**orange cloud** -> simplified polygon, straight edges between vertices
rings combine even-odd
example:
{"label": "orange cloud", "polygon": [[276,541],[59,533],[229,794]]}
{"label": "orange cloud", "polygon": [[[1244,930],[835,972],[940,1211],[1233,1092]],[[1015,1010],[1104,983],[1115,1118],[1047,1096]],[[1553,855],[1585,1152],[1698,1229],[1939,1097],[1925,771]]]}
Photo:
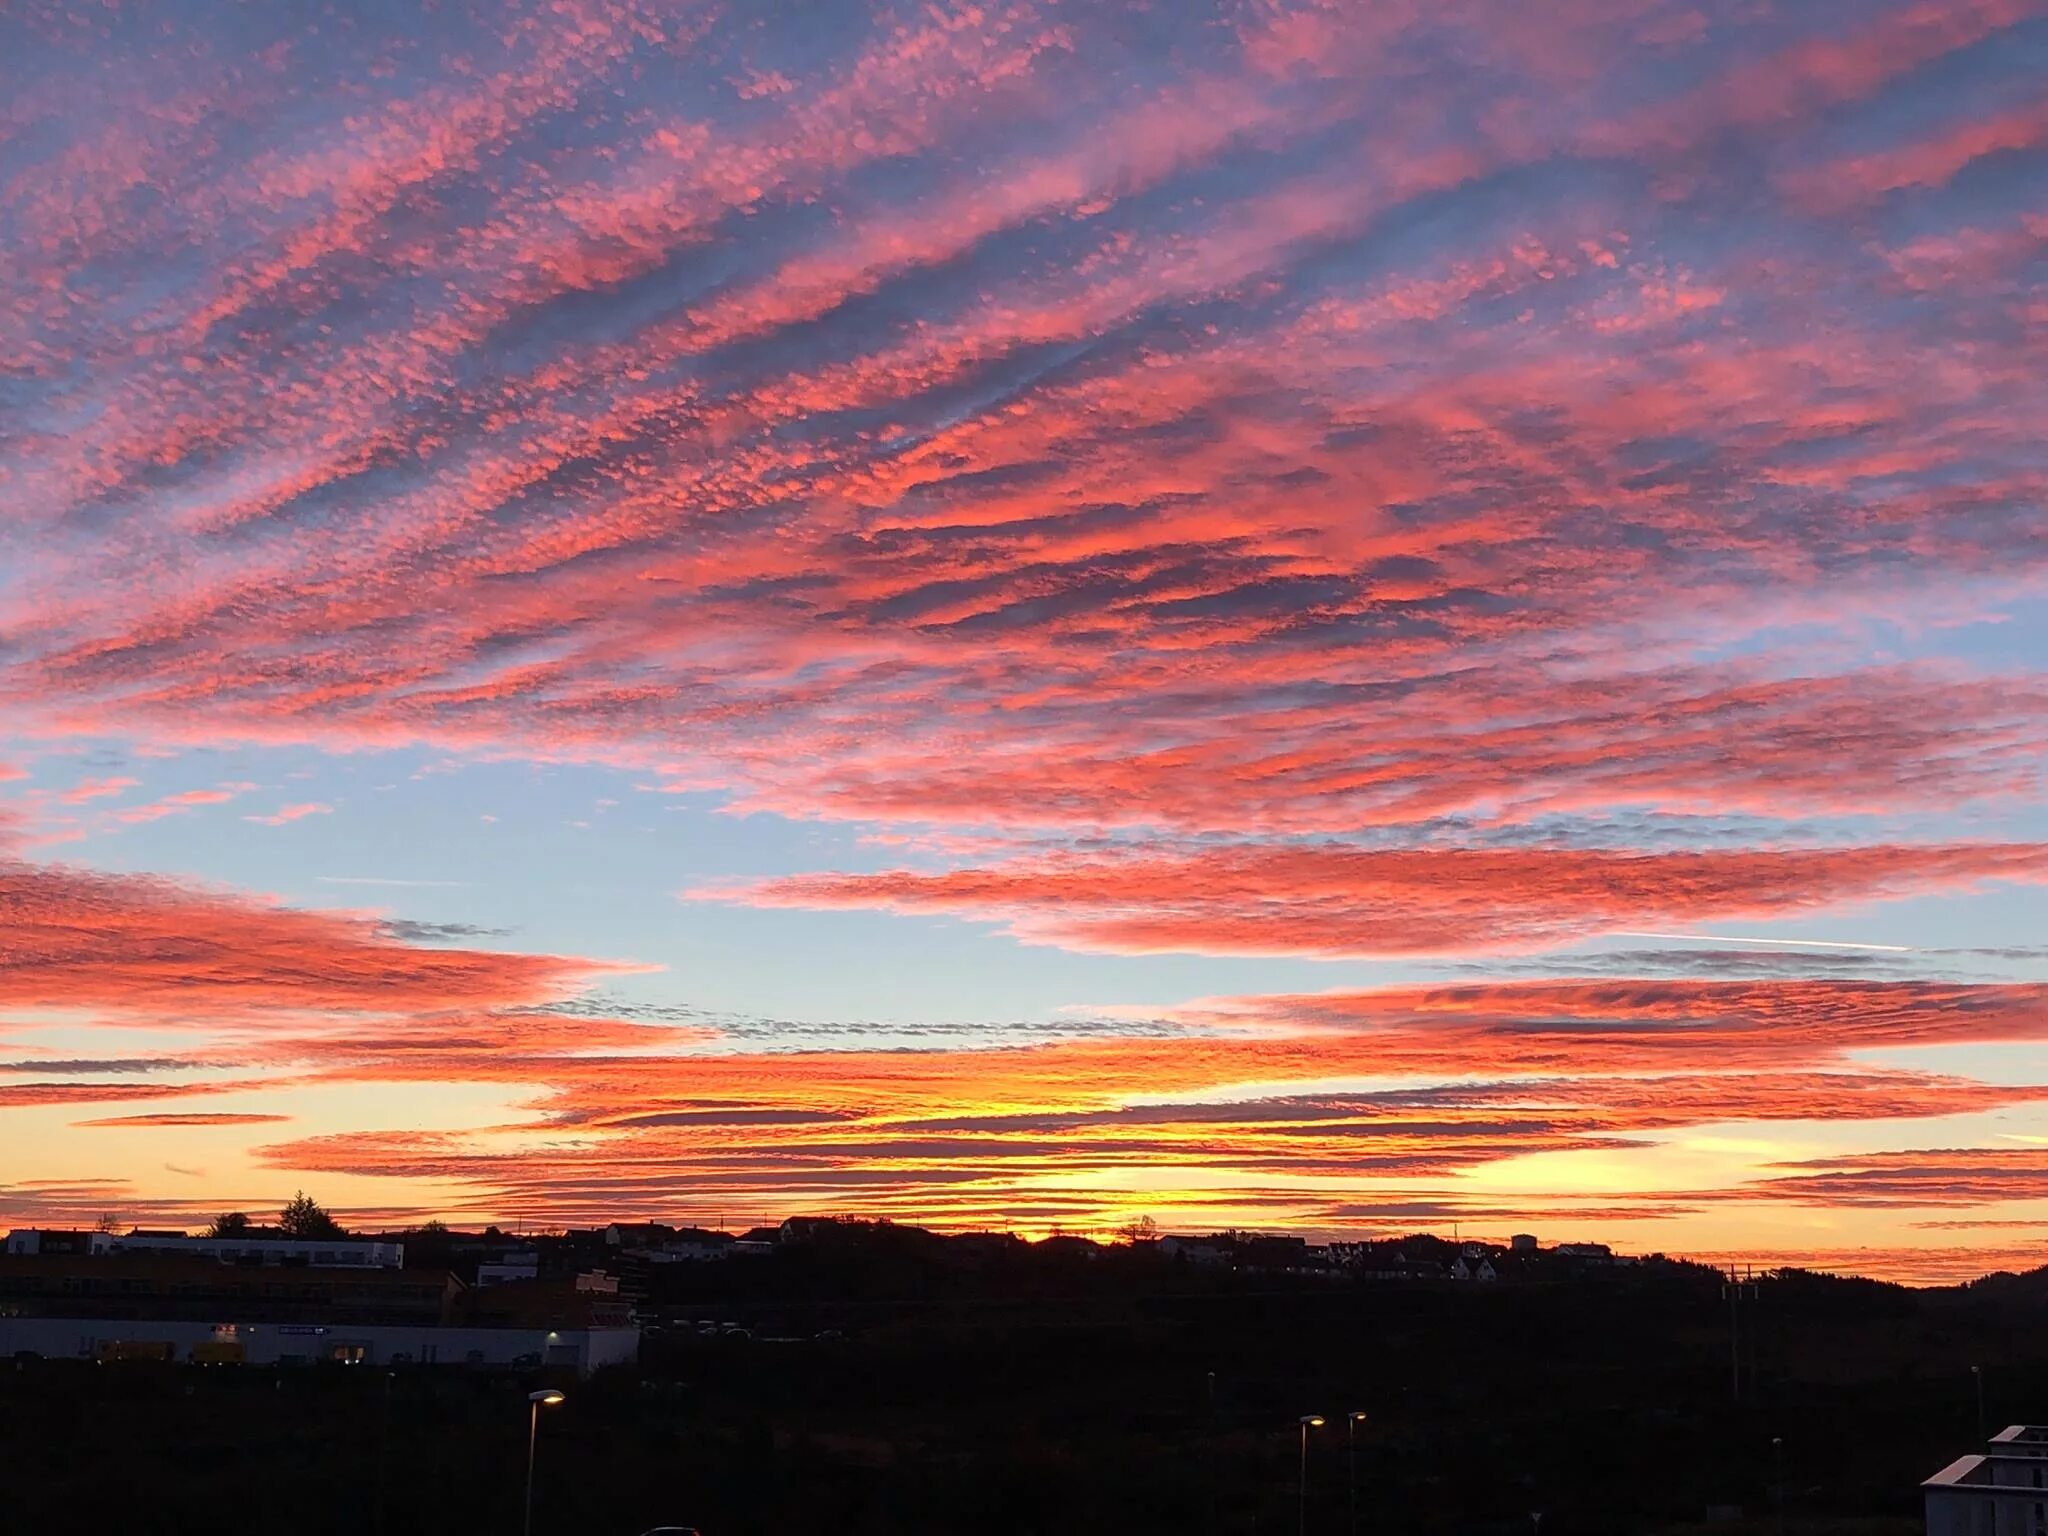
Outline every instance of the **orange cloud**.
{"label": "orange cloud", "polygon": [[209,1113],[195,1112],[130,1115],[73,1122],[76,1127],[84,1128],[225,1127],[285,1123],[290,1122],[291,1116],[276,1114],[239,1113]]}

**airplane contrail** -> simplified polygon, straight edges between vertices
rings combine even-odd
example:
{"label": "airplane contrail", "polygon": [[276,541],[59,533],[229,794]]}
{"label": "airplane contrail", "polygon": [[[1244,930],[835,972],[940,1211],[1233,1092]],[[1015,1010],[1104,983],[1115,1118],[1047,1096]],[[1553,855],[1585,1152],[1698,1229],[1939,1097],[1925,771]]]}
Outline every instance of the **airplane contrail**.
{"label": "airplane contrail", "polygon": [[1888,952],[1915,952],[1915,947],[1905,945],[1811,940],[1626,931],[1621,931],[1612,936],[1695,942]]}

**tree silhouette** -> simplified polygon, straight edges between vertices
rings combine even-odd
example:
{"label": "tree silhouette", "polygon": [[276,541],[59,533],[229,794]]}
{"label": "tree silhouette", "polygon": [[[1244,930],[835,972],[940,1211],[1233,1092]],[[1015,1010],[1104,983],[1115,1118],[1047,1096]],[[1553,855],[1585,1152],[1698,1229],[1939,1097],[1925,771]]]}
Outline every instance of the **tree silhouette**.
{"label": "tree silhouette", "polygon": [[219,1215],[210,1223],[206,1235],[213,1238],[243,1237],[247,1234],[251,1225],[250,1218],[243,1212],[230,1212]]}
{"label": "tree silhouette", "polygon": [[327,1211],[302,1191],[298,1191],[280,1214],[279,1227],[288,1237],[299,1239],[325,1239],[345,1237],[347,1232]]}

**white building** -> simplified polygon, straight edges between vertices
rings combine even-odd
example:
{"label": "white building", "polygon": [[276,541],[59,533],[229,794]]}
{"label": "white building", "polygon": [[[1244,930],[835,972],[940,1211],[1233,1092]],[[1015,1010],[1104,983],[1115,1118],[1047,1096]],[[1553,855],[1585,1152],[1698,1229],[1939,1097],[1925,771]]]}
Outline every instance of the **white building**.
{"label": "white building", "polygon": [[100,1255],[107,1252],[112,1235],[102,1232],[55,1231],[47,1229],[13,1229],[6,1237],[4,1251],[10,1255],[35,1256],[52,1253]]}
{"label": "white building", "polygon": [[92,1256],[146,1252],[181,1254],[212,1258],[222,1263],[246,1265],[402,1269],[404,1244],[350,1239],[301,1240],[264,1238],[190,1236],[182,1233],[136,1232],[124,1235],[105,1232],[75,1232],[44,1229],[16,1229],[7,1233],[5,1253],[30,1256],[52,1253],[81,1254]]}
{"label": "white building", "polygon": [[404,1243],[346,1239],[305,1240],[233,1237],[196,1237],[174,1234],[137,1233],[124,1236],[107,1234],[107,1253],[151,1252],[180,1253],[214,1258],[226,1264],[403,1269]]}
{"label": "white building", "polygon": [[1963,1456],[1922,1483],[1927,1536],[2041,1536],[2048,1531],[2048,1426],[2014,1425],[1991,1438],[1984,1453]]}
{"label": "white building", "polygon": [[1560,1257],[1599,1264],[1612,1263],[1614,1256],[1609,1245],[1597,1243],[1566,1243],[1557,1245],[1553,1252]]}
{"label": "white building", "polygon": [[507,1283],[538,1279],[540,1261],[538,1252],[519,1252],[505,1255],[499,1259],[480,1263],[477,1269],[476,1285],[479,1289]]}

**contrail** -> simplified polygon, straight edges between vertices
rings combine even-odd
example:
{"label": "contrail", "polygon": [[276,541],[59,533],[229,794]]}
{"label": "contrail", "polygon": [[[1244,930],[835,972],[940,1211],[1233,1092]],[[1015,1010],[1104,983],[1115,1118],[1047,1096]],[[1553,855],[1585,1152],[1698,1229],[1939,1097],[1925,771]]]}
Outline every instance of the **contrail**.
{"label": "contrail", "polygon": [[1612,936],[1695,942],[1778,946],[1787,947],[1892,952],[1915,952],[1915,947],[1905,945],[1710,935],[1623,931]]}

